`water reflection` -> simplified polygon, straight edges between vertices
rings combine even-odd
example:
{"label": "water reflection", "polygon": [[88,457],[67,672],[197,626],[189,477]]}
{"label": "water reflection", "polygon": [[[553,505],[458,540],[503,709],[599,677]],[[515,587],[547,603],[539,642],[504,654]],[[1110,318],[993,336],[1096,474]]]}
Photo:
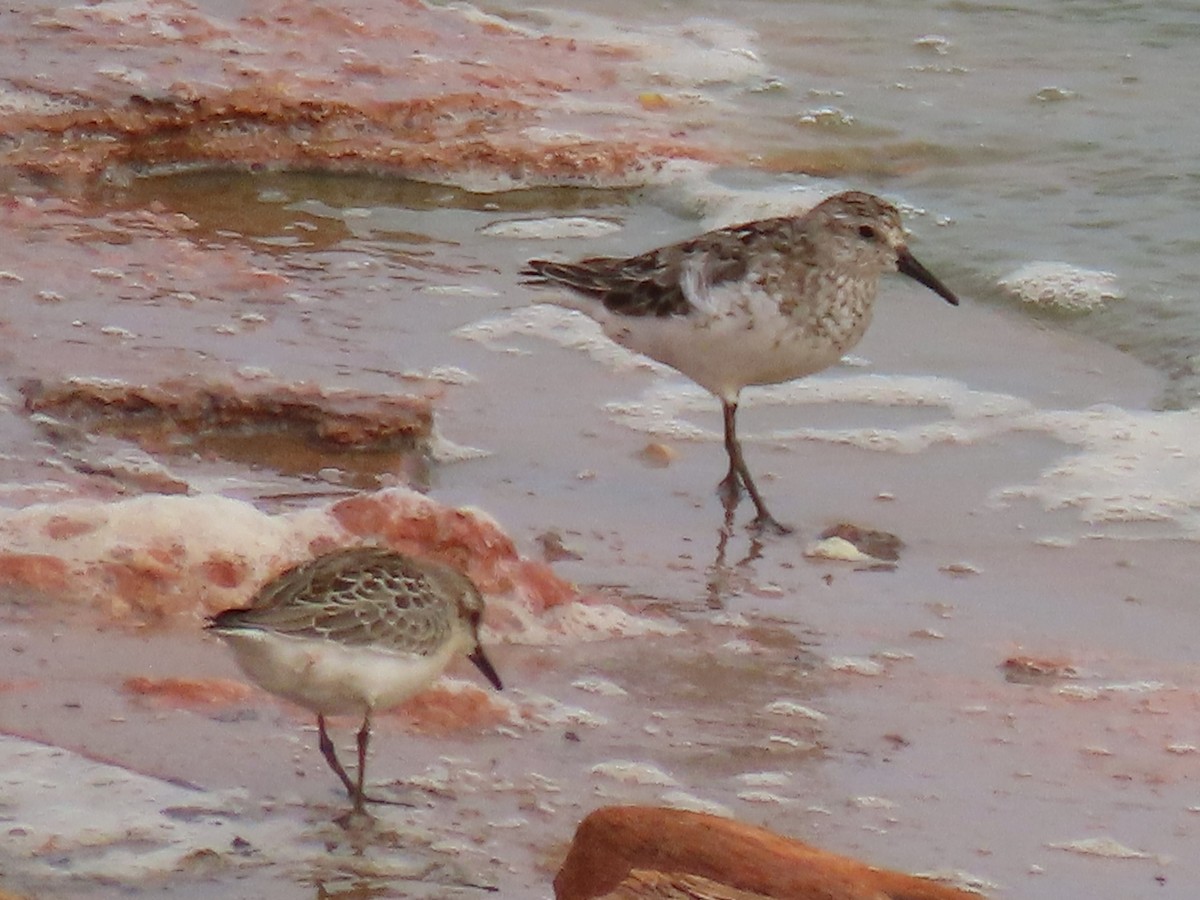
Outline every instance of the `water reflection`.
{"label": "water reflection", "polygon": [[729,542],[733,534],[737,497],[722,497],[724,512],[723,523],[717,534],[717,542],[714,560],[706,574],[706,598],[708,608],[712,610],[724,610],[726,599],[742,591],[747,583],[742,570],[762,556],[764,547],[763,540],[756,534],[751,532],[746,555],[732,566],[727,563]]}

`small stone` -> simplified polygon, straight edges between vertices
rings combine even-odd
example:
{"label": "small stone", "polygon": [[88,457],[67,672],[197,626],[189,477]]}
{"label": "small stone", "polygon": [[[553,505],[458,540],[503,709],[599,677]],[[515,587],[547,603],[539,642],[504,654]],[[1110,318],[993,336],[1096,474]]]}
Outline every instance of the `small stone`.
{"label": "small stone", "polygon": [[1080,673],[1066,661],[1026,656],[1011,656],[1000,665],[1007,681],[1018,683],[1028,683],[1049,682],[1077,678]]}
{"label": "small stone", "polygon": [[980,574],[980,570],[972,564],[964,562],[952,563],[940,567],[939,571],[955,577],[965,577]]}
{"label": "small stone", "polygon": [[554,530],[548,530],[537,536],[536,541],[541,547],[543,559],[547,562],[555,562],[565,560],[579,560],[583,557],[578,553],[566,547],[560,533]]}
{"label": "small stone", "polygon": [[650,442],[636,454],[644,463],[653,468],[665,468],[679,458],[679,452],[672,447],[660,442]]}
{"label": "small stone", "polygon": [[806,557],[856,562],[894,562],[898,560],[904,542],[895,535],[887,532],[863,528],[849,523],[840,523],[823,531],[819,536],[818,541],[805,550]]}

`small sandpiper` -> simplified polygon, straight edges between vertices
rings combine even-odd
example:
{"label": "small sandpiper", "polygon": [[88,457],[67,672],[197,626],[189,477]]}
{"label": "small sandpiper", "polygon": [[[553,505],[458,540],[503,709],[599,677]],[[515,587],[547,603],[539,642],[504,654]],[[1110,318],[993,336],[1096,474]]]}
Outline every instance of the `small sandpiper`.
{"label": "small sandpiper", "polygon": [[[475,585],[462,573],[443,565],[381,548],[361,547],[338,550],[288,569],[261,588],[248,607],[224,611],[208,620],[207,628],[226,640],[244,673],[262,688],[316,713],[321,752],[350,795],[355,813],[364,813],[365,768],[372,713],[399,705],[438,677],[456,654],[465,653],[498,691],[503,683],[480,645],[478,632],[485,604]],[[325,726],[325,715],[352,713],[364,717],[357,735],[358,775],[353,781],[339,761]]]}
{"label": "small sandpiper", "polygon": [[766,219],[714,230],[698,237],[626,258],[596,257],[573,263],[533,260],[521,271],[527,285],[563,285],[571,291],[548,296],[551,302],[582,312],[596,320],[614,342],[671,366],[716,396],[723,405],[725,446],[730,466],[718,489],[730,509],[744,486],[756,507],[755,528],[790,532],[771,515],[746,466],[735,428],[740,391],[746,386],[785,382],[818,372],[834,364],[860,340],[870,323],[880,275],[896,270],[926,286],[954,306],[959,299],[909,252],[898,210],[884,199],[853,190],[831,196],[803,215]]}

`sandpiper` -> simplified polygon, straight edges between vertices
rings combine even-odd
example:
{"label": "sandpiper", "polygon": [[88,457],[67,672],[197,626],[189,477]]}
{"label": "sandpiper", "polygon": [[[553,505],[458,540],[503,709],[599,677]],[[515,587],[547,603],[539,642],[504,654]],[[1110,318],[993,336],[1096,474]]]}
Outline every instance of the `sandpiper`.
{"label": "sandpiper", "polygon": [[803,215],[772,218],[723,228],[629,258],[595,257],[574,264],[532,259],[522,271],[528,285],[563,285],[571,291],[549,296],[551,302],[586,313],[618,344],[671,366],[716,396],[723,405],[725,446],[730,466],[718,489],[730,508],[744,485],[756,508],[754,527],[790,532],[771,515],[746,466],[735,428],[740,391],[746,386],[779,383],[810,375],[834,364],[863,337],[871,318],[879,280],[884,272],[898,271],[928,287],[953,306],[959,299],[909,252],[897,208],[880,197],[852,190],[828,198]]}
{"label": "sandpiper", "polygon": [[[364,811],[365,768],[372,713],[399,705],[439,676],[456,654],[464,652],[498,691],[503,683],[480,646],[478,632],[485,604],[477,588],[466,576],[446,566],[385,549],[362,547],[339,550],[287,569],[260,589],[248,608],[229,609],[211,618],[205,626],[227,641],[245,675],[266,690],[317,713],[320,751],[349,793],[355,814]],[[326,729],[325,715],[351,713],[364,717],[357,735],[358,777],[352,780],[338,759]]]}

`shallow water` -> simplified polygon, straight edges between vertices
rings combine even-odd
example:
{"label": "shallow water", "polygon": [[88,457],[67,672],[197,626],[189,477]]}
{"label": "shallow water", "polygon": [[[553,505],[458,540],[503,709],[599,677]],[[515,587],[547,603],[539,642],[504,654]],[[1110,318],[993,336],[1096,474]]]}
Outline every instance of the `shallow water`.
{"label": "shallow water", "polygon": [[[1191,360],[1200,350],[1200,300],[1194,288],[1195,210],[1200,202],[1200,119],[1183,102],[1193,69],[1197,25],[1192,4],[1078,2],[1048,6],[1036,3],[795,3],[753,1],[734,5],[699,2],[589,5],[589,14],[620,22],[632,32],[683,20],[719,47],[753,53],[762,68],[709,90],[724,104],[721,118],[709,128],[713,140],[734,143],[749,156],[785,169],[831,156],[843,182],[896,194],[950,223],[942,229],[918,224],[921,254],[977,302],[1013,303],[994,287],[997,279],[1031,261],[1046,260],[1115,273],[1127,299],[1082,318],[1052,321],[1129,350],[1170,375],[1163,403],[1193,406],[1199,389]],[[568,6],[551,6],[556,15],[575,22]]]}

